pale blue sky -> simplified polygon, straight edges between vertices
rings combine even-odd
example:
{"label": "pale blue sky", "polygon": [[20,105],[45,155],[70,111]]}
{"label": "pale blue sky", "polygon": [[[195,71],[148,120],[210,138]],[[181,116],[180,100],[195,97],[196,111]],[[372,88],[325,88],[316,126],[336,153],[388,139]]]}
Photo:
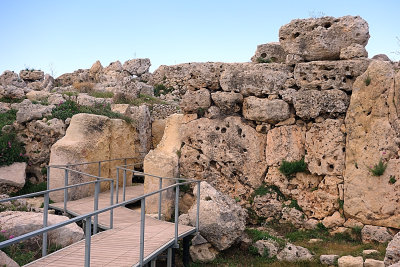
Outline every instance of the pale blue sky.
{"label": "pale blue sky", "polygon": [[26,67],[40,69],[50,73],[52,69],[55,76],[81,68],[89,68],[97,59],[105,66],[114,61],[149,57],[152,63],[152,71],[162,64],[169,65],[188,62],[218,61],[227,62],[247,62],[254,53],[257,45],[278,40],[278,31],[281,26],[297,18],[307,18],[313,15],[322,13],[330,16],[359,15],[369,22],[371,36],[367,48],[370,57],[382,52],[397,61],[400,57],[392,52],[400,50],[396,37],[400,35],[400,21],[399,16],[400,0],[362,1],[286,1],[282,0],[270,1],[224,1],[209,1],[171,0],[167,1],[79,0],[58,1],[54,0],[33,1],[29,0],[0,0],[0,73],[7,69],[17,71]]}

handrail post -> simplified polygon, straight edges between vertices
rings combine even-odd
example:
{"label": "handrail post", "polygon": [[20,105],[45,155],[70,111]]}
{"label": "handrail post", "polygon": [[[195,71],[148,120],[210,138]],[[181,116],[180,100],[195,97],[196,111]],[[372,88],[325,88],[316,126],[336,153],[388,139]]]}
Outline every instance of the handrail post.
{"label": "handrail post", "polygon": [[140,259],[139,257],[141,267],[143,266],[144,254],[144,239],[145,221],[145,198],[142,198],[141,201],[141,211],[140,230]]}
{"label": "handrail post", "polygon": [[[94,211],[97,211],[98,209],[99,194],[100,188],[100,182],[99,178],[96,178],[95,187],[94,207]],[[93,234],[96,234],[97,232],[98,219],[98,215],[96,214],[94,217],[93,230]]]}
{"label": "handrail post", "polygon": [[98,164],[98,176],[101,177],[101,161],[99,161]]}
{"label": "handrail post", "polygon": [[[114,205],[113,204],[114,192],[114,180],[111,180],[110,197],[110,206]],[[110,212],[110,229],[113,229],[113,209],[111,209]]]}
{"label": "handrail post", "polygon": [[199,219],[200,203],[200,185],[201,181],[198,181],[197,194],[197,203],[196,220],[196,231],[198,234],[199,230]]}
{"label": "handrail post", "polygon": [[[65,216],[67,213],[67,209],[68,193],[68,188],[65,188],[64,191],[64,205],[63,210]],[[65,168],[65,172],[64,183],[65,187],[68,186],[68,170],[69,166],[68,165],[66,170]]]}
{"label": "handrail post", "polygon": [[175,248],[179,247],[178,244],[178,226],[179,208],[179,181],[177,181],[177,185],[178,184],[175,188],[176,189],[175,202]]}
{"label": "handrail post", "polygon": [[90,267],[90,258],[91,240],[91,218],[90,216],[85,219],[85,267]]}
{"label": "handrail post", "polygon": [[47,166],[47,190],[49,190],[50,186],[50,166]]}
{"label": "handrail post", "polygon": [[125,168],[123,171],[123,201],[125,201],[126,185],[126,172],[127,172]]}
{"label": "handrail post", "polygon": [[[162,191],[159,192],[158,207],[158,219],[161,220],[161,211],[162,205],[161,207],[162,201]],[[162,188],[162,178],[159,178],[159,190],[163,189]]]}
{"label": "handrail post", "polygon": [[[49,194],[47,191],[44,196],[44,201],[43,220],[43,228],[47,227],[48,223],[48,217],[49,199]],[[47,248],[48,244],[47,235],[48,237],[47,232],[44,232],[42,236],[42,257],[46,256],[47,254]]]}
{"label": "handrail post", "polygon": [[119,167],[116,167],[117,172],[116,177],[116,204],[118,204],[119,192]]}

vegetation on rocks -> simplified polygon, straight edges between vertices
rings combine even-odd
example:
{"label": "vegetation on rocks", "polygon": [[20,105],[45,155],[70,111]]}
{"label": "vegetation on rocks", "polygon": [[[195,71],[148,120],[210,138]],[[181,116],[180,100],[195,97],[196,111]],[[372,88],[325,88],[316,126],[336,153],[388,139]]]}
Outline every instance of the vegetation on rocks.
{"label": "vegetation on rocks", "polygon": [[279,166],[279,171],[283,174],[289,179],[293,178],[294,177],[292,176],[298,172],[303,172],[307,171],[307,165],[304,160],[304,158],[300,159],[302,160],[295,161],[291,161],[291,162],[283,160],[280,167]]}
{"label": "vegetation on rocks", "polygon": [[378,163],[379,164],[375,164],[372,168],[369,168],[369,170],[373,176],[379,176],[383,175],[387,167],[387,163],[384,163],[381,158]]}
{"label": "vegetation on rocks", "polygon": [[22,98],[13,98],[5,96],[5,97],[0,98],[0,102],[9,103],[21,103],[25,98],[26,97]]}
{"label": "vegetation on rocks", "polygon": [[139,106],[143,104],[147,104],[147,105],[151,106],[155,104],[167,104],[167,103],[159,99],[152,96],[147,95],[143,94],[140,94],[138,98],[133,99],[129,99],[123,95],[117,94],[119,95],[115,95],[113,100],[115,104],[129,104],[137,106]]}
{"label": "vegetation on rocks", "polygon": [[259,57],[257,59],[257,63],[272,63],[273,61],[273,60],[269,58],[265,58]]}
{"label": "vegetation on rocks", "polygon": [[105,91],[106,92],[100,91],[92,91],[94,92],[90,92],[89,95],[97,98],[113,98],[114,94],[113,92]]}
{"label": "vegetation on rocks", "polygon": [[0,166],[5,166],[13,164],[15,162],[23,162],[27,161],[27,158],[25,154],[25,150],[23,145],[17,138],[15,133],[1,133],[0,136]]}
{"label": "vegetation on rocks", "polygon": [[156,97],[160,97],[159,96],[167,94],[173,91],[175,89],[172,87],[168,87],[168,89],[165,85],[161,84],[158,84],[154,85],[154,94]]}
{"label": "vegetation on rocks", "polygon": [[76,114],[82,113],[86,113],[106,116],[110,118],[114,118],[123,119],[128,122],[133,122],[130,118],[115,112],[112,112],[110,105],[104,104],[97,104],[92,107],[86,106],[82,106],[71,100],[67,100],[67,101],[60,104],[55,108],[53,109],[52,113],[51,118],[56,118],[64,120],[71,117]]}
{"label": "vegetation on rocks", "polygon": [[27,180],[24,186],[18,191],[14,193],[11,193],[10,196],[18,196],[33,193],[47,190],[47,182],[42,182],[38,184],[33,184],[28,180]]}

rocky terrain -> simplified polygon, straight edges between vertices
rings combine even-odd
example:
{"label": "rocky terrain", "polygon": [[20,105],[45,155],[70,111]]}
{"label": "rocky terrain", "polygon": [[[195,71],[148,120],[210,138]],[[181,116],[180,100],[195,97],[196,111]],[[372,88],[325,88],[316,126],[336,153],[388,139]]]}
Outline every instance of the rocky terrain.
{"label": "rocky terrain", "polygon": [[[297,229],[352,236],[358,228],[361,243],[388,244],[385,257],[378,260],[361,255],[319,255],[321,264],[345,266],[388,266],[399,262],[400,198],[400,135],[399,104],[400,86],[399,65],[382,56],[369,58],[365,48],[370,37],[368,23],[360,17],[347,16],[339,18],[328,17],[294,20],[279,29],[279,42],[260,44],[250,62],[242,63],[207,62],[162,66],[150,74],[150,59],[134,59],[121,63],[117,61],[104,68],[98,60],[91,68],[64,74],[56,78],[37,70],[23,70],[18,74],[6,70],[0,77],[0,111],[10,117],[2,126],[3,135],[14,133],[25,151],[16,156],[25,170],[10,178],[0,175],[1,193],[14,192],[23,187],[25,179],[35,184],[46,180],[45,166],[49,164],[63,164],[123,157],[137,157],[135,163],[143,167],[144,172],[165,176],[185,177],[202,180],[200,197],[194,187],[181,193],[180,223],[195,224],[194,198],[201,197],[201,234],[192,241],[191,253],[193,261],[208,262],[232,246],[245,245],[263,256],[289,262],[315,259],[316,254],[284,237],[250,239],[254,231],[267,231],[270,225],[289,225]],[[173,195],[171,191],[165,197],[163,212],[167,219],[172,216]],[[63,174],[55,172],[51,174],[50,189],[63,185]],[[158,185],[146,176],[144,189],[151,192]],[[146,206],[148,213],[155,213],[156,202],[153,198]],[[72,199],[86,196],[87,189],[70,193]],[[101,172],[113,177],[113,165],[105,165]],[[13,147],[6,139],[3,146]],[[82,182],[82,176],[70,179]],[[57,200],[63,197],[54,195],[52,199]]]}

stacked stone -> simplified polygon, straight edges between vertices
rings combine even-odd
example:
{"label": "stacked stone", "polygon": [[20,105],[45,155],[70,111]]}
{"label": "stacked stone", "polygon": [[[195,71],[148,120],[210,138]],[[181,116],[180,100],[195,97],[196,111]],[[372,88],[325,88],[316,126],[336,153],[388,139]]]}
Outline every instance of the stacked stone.
{"label": "stacked stone", "polygon": [[[344,175],[346,168],[346,131],[345,118],[349,105],[355,80],[362,75],[363,79],[370,63],[365,48],[369,38],[368,23],[360,17],[347,16],[339,18],[327,17],[314,19],[294,20],[279,30],[279,43],[259,45],[251,63],[190,63],[171,66],[162,66],[153,73],[150,83],[161,84],[179,90],[182,96],[181,107],[188,122],[184,132],[184,145],[181,150],[180,172],[182,176],[206,180],[219,190],[245,202],[256,188],[264,182],[277,187],[287,198],[295,199],[305,214],[283,207],[279,194],[272,193],[254,201],[252,208],[261,216],[269,220],[278,219],[305,227],[321,222],[328,227],[341,231],[345,220],[340,214],[344,197]],[[287,178],[277,170],[283,160],[293,161],[303,159],[308,165],[309,173],[299,173],[292,179]],[[358,210],[347,215],[359,219]],[[374,220],[363,220],[365,224]]]}

